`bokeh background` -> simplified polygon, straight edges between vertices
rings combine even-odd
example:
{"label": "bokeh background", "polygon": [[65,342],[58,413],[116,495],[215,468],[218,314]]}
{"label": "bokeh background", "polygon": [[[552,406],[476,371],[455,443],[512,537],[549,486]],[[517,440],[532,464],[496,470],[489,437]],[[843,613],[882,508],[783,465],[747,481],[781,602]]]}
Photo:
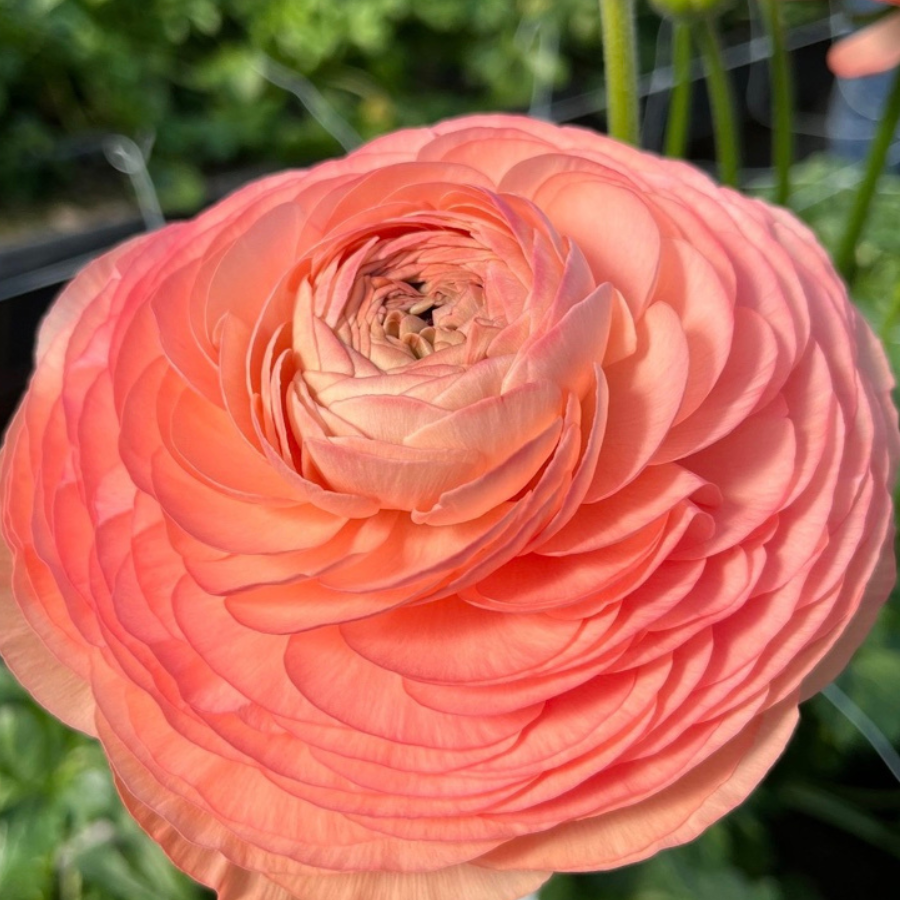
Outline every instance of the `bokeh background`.
{"label": "bokeh background", "polygon": [[[474,111],[508,110],[603,130],[605,107],[597,0],[0,0],[0,428],[6,423],[27,380],[36,324],[59,288],[88,259],[131,233],[195,212],[252,177],[287,166],[306,166],[386,131]],[[612,873],[557,876],[541,891],[541,900],[835,900],[893,897],[900,872],[900,785],[889,764],[900,772],[900,670],[900,604],[893,598],[868,641],[829,695],[804,704],[800,728],[780,763],[746,804],[691,845]],[[0,899],[5,900],[190,900],[211,896],[179,874],[121,810],[101,750],[94,742],[65,729],[34,705],[0,663]],[[860,170],[852,161],[863,153],[879,113],[880,84],[875,80],[835,85],[824,63],[830,39],[853,26],[838,3],[812,2],[788,6],[798,108],[792,208],[830,245],[838,238]],[[767,47],[752,3],[736,0],[721,23],[741,111],[744,189],[765,196],[771,189]],[[885,342],[896,371],[900,368],[900,177],[885,175],[859,254],[851,293]],[[662,148],[670,86],[670,28],[642,3],[639,20],[645,148]],[[688,155],[714,172],[711,127],[698,63]]]}

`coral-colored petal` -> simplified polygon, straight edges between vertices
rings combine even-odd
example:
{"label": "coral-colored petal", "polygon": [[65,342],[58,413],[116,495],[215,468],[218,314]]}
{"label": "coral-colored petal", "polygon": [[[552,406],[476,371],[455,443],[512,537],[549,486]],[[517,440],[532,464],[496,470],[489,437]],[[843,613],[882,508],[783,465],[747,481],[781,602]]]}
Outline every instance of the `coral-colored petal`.
{"label": "coral-colored petal", "polygon": [[0,590],[0,645],[5,663],[21,682],[28,685],[32,694],[38,702],[69,725],[91,735],[95,735],[94,716],[94,702],[90,685],[50,652],[23,616],[8,587],[12,579],[12,567],[8,550],[0,542],[0,580],[4,586]]}
{"label": "coral-colored petal", "polygon": [[666,847],[671,847],[689,840],[746,798],[781,752],[797,721],[797,708],[788,702],[761,716],[756,729],[746,731],[666,789],[650,799],[606,815],[560,826],[547,832],[511,841],[484,857],[482,861],[504,869],[537,866],[551,862],[557,870],[572,871],[611,868],[639,861]]}

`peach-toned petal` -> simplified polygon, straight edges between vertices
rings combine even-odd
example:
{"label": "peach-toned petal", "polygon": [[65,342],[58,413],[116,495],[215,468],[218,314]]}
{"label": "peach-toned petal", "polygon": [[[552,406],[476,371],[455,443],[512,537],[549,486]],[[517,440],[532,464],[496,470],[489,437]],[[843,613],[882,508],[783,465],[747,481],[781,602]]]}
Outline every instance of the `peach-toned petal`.
{"label": "peach-toned petal", "polygon": [[675,309],[684,329],[689,351],[689,373],[681,408],[676,421],[682,420],[695,411],[709,394],[728,361],[735,323],[732,301],[725,286],[712,266],[699,251],[683,240],[668,239],[662,243],[660,258],[661,265],[655,294],[660,301],[667,303]]}
{"label": "peach-toned petal", "polygon": [[[469,720],[441,715],[421,707],[405,695],[400,677],[373,665],[352,652],[338,632],[320,633],[293,636],[284,658],[290,678],[302,693],[320,709],[360,730],[408,743],[421,743],[437,747],[463,747],[495,742],[518,732],[537,715],[539,709],[527,708],[509,716]],[[348,698],[354,684],[368,684],[372,695],[357,695],[357,702],[351,703]],[[311,657],[306,648],[311,645],[315,647],[315,655]],[[321,665],[324,660],[332,665]]]}
{"label": "peach-toned petal", "polygon": [[796,446],[795,431],[789,419],[761,416],[749,418],[714,446],[685,459],[683,464],[705,482],[720,489],[721,500],[710,513],[715,521],[715,532],[708,542],[691,548],[690,553],[700,556],[711,556],[720,550],[746,540],[750,534],[781,508],[787,496],[794,471]]}
{"label": "peach-toned petal", "polygon": [[95,734],[94,718],[94,703],[90,685],[52,654],[23,617],[9,590],[12,570],[10,556],[5,546],[0,545],[0,577],[4,586],[0,591],[0,630],[3,634],[3,659],[9,668],[23,684],[28,684],[32,696],[42,705],[70,726],[89,734]]}
{"label": "peach-toned petal", "polygon": [[[473,607],[455,600],[449,600],[436,605],[434,610],[428,607],[410,607],[367,620],[342,626],[341,631],[344,639],[353,650],[382,667],[411,678],[433,682],[471,682],[494,678],[530,668],[555,655],[572,640],[578,627],[575,623],[554,621],[540,615],[507,616]],[[465,654],[449,654],[437,652],[444,641],[465,648]],[[409,637],[399,648],[392,636],[401,631]]]}
{"label": "peach-toned petal", "polygon": [[[633,311],[642,310],[656,281],[660,238],[658,227],[648,208],[638,194],[621,186],[567,172],[573,161],[547,156],[521,163],[505,176],[499,187],[503,190],[527,195],[551,217],[560,232],[574,241],[587,259],[598,282],[609,282],[620,291]],[[595,224],[597,215],[607,209],[614,210],[615,227],[598,232]]]}
{"label": "peach-toned petal", "polygon": [[[642,321],[643,327],[638,334],[638,345],[634,355],[609,367],[606,372],[610,399],[605,439],[599,459],[597,472],[587,498],[590,502],[602,499],[628,484],[646,464],[665,439],[682,403],[689,370],[689,353],[686,338],[675,313],[665,303],[652,306]],[[654,390],[665,379],[667,391]]]}
{"label": "peach-toned petal", "polygon": [[354,900],[363,895],[374,900],[444,900],[448,896],[464,896],[473,900],[516,900],[538,888],[551,874],[547,871],[503,871],[476,863],[459,865],[433,873],[323,873],[316,875],[273,873],[271,877],[248,871],[226,861],[219,853],[189,840],[145,805],[130,795],[118,781],[117,786],[129,810],[144,828],[163,848],[175,864],[200,882],[217,889],[220,900]]}
{"label": "peach-toned petal", "polygon": [[746,798],[781,752],[797,721],[797,707],[784,703],[763,716],[755,729],[743,733],[668,788],[650,799],[607,815],[561,826],[551,832],[511,841],[484,857],[482,861],[504,869],[537,866],[551,861],[555,869],[572,871],[611,868],[641,860],[660,850],[689,840]]}
{"label": "peach-toned petal", "polygon": [[583,505],[557,535],[539,547],[542,555],[565,555],[593,550],[622,541],[704,486],[704,479],[678,465],[669,464],[661,466],[649,466],[631,483],[605,500]]}

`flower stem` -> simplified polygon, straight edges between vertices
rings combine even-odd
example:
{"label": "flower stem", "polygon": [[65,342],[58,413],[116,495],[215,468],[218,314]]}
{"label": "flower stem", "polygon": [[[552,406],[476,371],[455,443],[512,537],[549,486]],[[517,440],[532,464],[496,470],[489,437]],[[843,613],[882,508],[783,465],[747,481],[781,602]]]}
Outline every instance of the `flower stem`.
{"label": "flower stem", "polygon": [[599,0],[601,20],[608,114],[608,131],[610,135],[620,140],[636,145],[639,141],[639,112],[637,86],[635,0]]}
{"label": "flower stem", "polygon": [[857,192],[847,225],[835,254],[835,265],[848,281],[852,278],[856,270],[856,248],[864,227],[879,178],[884,167],[890,147],[900,119],[900,68],[898,68],[870,148],[864,175]]}
{"label": "flower stem", "polygon": [[771,43],[771,51],[769,65],[773,107],[773,138],[772,152],[776,175],[776,187],[775,202],[786,206],[791,190],[790,176],[794,153],[793,130],[793,79],[786,44],[782,0],[758,0]]}
{"label": "flower stem", "polygon": [[684,21],[674,21],[672,25],[672,57],[673,81],[668,118],[665,145],[665,152],[668,157],[683,158],[686,154],[690,124],[692,87],[691,76],[692,50],[690,28]]}
{"label": "flower stem", "polygon": [[714,128],[720,180],[727,185],[736,186],[738,181],[739,165],[738,141],[734,100],[731,82],[724,64],[721,45],[714,18],[709,17],[696,22],[694,34],[704,62]]}
{"label": "flower stem", "polygon": [[887,344],[892,338],[894,329],[900,317],[900,282],[895,286],[892,300],[887,312],[878,330],[878,335],[883,344]]}

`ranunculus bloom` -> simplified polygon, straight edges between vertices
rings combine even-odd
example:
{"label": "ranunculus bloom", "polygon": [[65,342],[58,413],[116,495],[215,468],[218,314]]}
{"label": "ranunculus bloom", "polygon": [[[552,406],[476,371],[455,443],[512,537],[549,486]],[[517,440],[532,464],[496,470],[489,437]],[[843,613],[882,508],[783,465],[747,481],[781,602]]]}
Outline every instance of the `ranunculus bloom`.
{"label": "ranunculus bloom", "polygon": [[688,165],[656,158],[587,131],[489,115],[386,136],[343,159],[255,182],[198,218],[134,240],[91,264],[63,294],[41,329],[34,380],[7,436],[1,476],[14,594],[2,596],[2,653],[41,704],[103,742],[127,807],[179,866],[229,899],[509,900],[536,888],[551,871],[619,867],[691,838],[746,797],[786,744],[801,700],[829,682],[862,638],[892,582],[890,487],[898,448],[886,360],[813,237],[787,213],[717,187]]}
{"label": "ranunculus bloom", "polygon": [[[835,43],[828,53],[828,65],[836,75],[846,78],[854,78],[877,74],[894,68],[900,65],[900,11],[885,16],[878,21],[862,29],[858,32]],[[900,7],[900,0],[879,0],[878,1]]]}

